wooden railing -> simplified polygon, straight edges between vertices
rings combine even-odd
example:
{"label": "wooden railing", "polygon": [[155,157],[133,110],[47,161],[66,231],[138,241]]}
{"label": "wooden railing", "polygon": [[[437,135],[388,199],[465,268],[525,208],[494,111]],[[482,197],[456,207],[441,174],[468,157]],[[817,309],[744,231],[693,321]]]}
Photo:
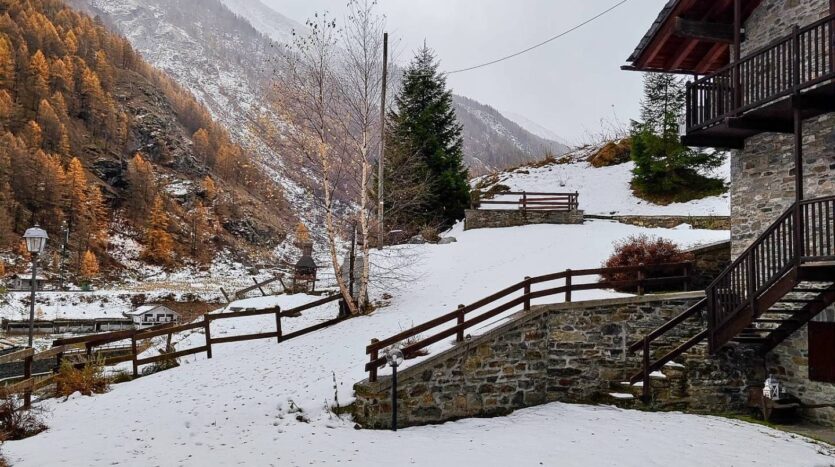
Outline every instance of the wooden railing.
{"label": "wooden railing", "polygon": [[761,106],[835,78],[835,14],[801,28],[795,28],[791,34],[746,56],[742,59],[687,85],[686,116],[687,132],[699,130],[716,124],[728,117],[736,116],[743,112]]}
{"label": "wooden railing", "polygon": [[782,215],[737,258],[707,289],[710,345],[714,351],[726,343],[719,335],[719,331],[743,312],[753,318],[758,314],[757,305],[758,298],[794,267],[804,262],[835,260],[835,196],[798,202],[793,205]]}
{"label": "wooden railing", "polygon": [[520,192],[503,192],[494,194],[497,196],[518,196],[518,199],[508,200],[498,200],[486,199],[482,200],[480,193],[474,207],[478,208],[481,205],[490,205],[511,206],[520,210],[525,211],[543,210],[544,211],[574,211],[579,210],[578,193],[561,193],[527,192],[524,191]]}
{"label": "wooden railing", "polygon": [[[572,302],[572,293],[587,290],[616,289],[621,290],[633,288],[640,296],[647,288],[671,284],[684,284],[685,291],[690,281],[692,262],[657,265],[648,265],[578,270],[571,270],[535,277],[527,277],[522,281],[468,305],[461,305],[455,310],[383,340],[373,339],[366,349],[369,360],[365,367],[371,382],[376,381],[378,368],[384,366],[386,359],[380,354],[383,349],[411,340],[417,340],[400,349],[406,358],[414,357],[423,349],[442,340],[455,336],[456,342],[464,342],[466,330],[519,306],[526,311],[531,309],[531,300],[563,294],[565,302]],[[634,279],[614,281],[606,280],[582,283],[575,282],[576,278],[599,276],[605,274],[634,274]],[[554,281],[561,281],[563,285],[534,291],[532,286]],[[658,277],[649,277],[671,271],[680,272],[680,274]],[[520,292],[521,295],[497,305],[496,303]],[[435,331],[430,336],[421,336],[428,331]],[[480,311],[492,305],[496,306],[485,311]]]}
{"label": "wooden railing", "polygon": [[[77,366],[81,366],[94,359],[95,350],[108,345],[123,341],[130,341],[130,347],[119,348],[121,355],[95,359],[106,366],[129,361],[133,364],[133,377],[139,376],[139,366],[199,353],[206,353],[207,358],[212,358],[212,345],[268,338],[274,338],[281,342],[320,330],[343,321],[344,317],[338,317],[289,333],[284,333],[282,329],[282,317],[297,317],[301,312],[342,299],[342,294],[336,294],[287,310],[282,310],[278,307],[262,310],[248,310],[204,315],[202,320],[187,324],[179,325],[170,323],[139,330],[127,330],[54,340],[52,349],[36,353],[33,348],[25,348],[0,356],[0,364],[22,362],[24,369],[21,381],[0,387],[0,394],[22,394],[24,398],[24,409],[30,406],[32,392],[52,383],[55,375],[65,359]],[[275,315],[276,330],[271,332],[215,338],[211,336],[211,322],[257,316],[270,315]],[[168,344],[172,342],[172,335],[200,329],[204,330],[205,344],[194,348],[175,350],[168,348],[159,355],[140,358],[143,347],[140,343],[145,340],[168,335]],[[32,375],[33,362],[51,359],[56,361],[52,374],[44,377],[36,377]]]}

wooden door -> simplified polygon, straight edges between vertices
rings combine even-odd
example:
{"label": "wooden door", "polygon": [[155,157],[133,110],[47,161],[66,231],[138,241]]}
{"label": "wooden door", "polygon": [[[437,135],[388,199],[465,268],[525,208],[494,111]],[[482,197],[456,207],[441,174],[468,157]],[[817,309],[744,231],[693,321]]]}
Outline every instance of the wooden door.
{"label": "wooden door", "polygon": [[813,322],[808,323],[809,378],[813,381],[835,383],[835,323],[829,322]]}

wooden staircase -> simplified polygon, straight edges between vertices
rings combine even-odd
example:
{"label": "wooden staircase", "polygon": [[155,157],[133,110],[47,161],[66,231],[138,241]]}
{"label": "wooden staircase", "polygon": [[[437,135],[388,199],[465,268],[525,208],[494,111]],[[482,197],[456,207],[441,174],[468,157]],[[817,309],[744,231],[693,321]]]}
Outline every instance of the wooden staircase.
{"label": "wooden staircase", "polygon": [[[632,345],[629,351],[643,350],[642,370],[631,377],[630,382],[648,381],[649,375],[707,338],[709,353],[714,354],[731,342],[758,346],[759,351],[764,354],[773,349],[822,311],[835,302],[835,196],[797,202],[782,215],[707,288],[705,299]],[[666,348],[661,356],[653,356],[651,343],[668,334],[684,321],[700,314],[707,311],[707,328],[670,350]],[[644,400],[649,400],[649,385],[645,384]]]}

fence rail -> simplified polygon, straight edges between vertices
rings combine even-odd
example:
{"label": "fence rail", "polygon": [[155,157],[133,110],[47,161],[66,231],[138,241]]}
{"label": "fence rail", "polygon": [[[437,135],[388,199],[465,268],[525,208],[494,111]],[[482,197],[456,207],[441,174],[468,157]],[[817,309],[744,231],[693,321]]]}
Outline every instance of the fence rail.
{"label": "fence rail", "polygon": [[[465,330],[521,305],[524,311],[530,310],[532,300],[544,297],[563,294],[565,302],[572,302],[572,293],[585,290],[620,289],[634,288],[639,295],[643,294],[647,287],[680,284],[686,289],[691,277],[692,262],[684,262],[658,265],[648,265],[576,270],[568,270],[552,274],[535,277],[527,277],[522,281],[468,305],[460,305],[457,309],[392,336],[384,339],[373,339],[365,349],[369,359],[364,368],[369,374],[369,381],[374,382],[377,378],[377,370],[386,364],[386,358],[379,353],[384,349],[407,340],[417,338],[424,333],[454,322],[453,326],[440,330],[429,336],[422,337],[400,349],[407,358],[416,356],[418,352],[433,344],[454,336],[457,342],[463,342],[465,338]],[[604,275],[634,275],[634,279],[614,280],[605,280],[587,283],[574,283],[576,278]],[[477,315],[473,313],[519,292],[523,294]],[[562,281],[562,285],[536,291],[532,290],[533,286],[552,281]],[[659,277],[651,277],[660,274],[669,274],[670,271],[680,271],[681,275],[663,275]]]}
{"label": "fence rail", "polygon": [[567,193],[527,192],[523,191],[521,192],[503,192],[494,194],[497,196],[517,196],[520,198],[513,200],[504,200],[482,199],[482,193],[476,192],[474,203],[475,208],[485,205],[512,206],[522,211],[544,210],[553,211],[575,211],[579,209],[578,192]]}
{"label": "fence rail", "polygon": [[[53,347],[42,352],[36,352],[31,347],[0,355],[0,364],[23,362],[24,369],[23,380],[0,387],[0,394],[22,394],[24,398],[24,408],[30,407],[32,392],[51,383],[64,360],[70,361],[74,366],[81,366],[92,360],[95,349],[117,342],[130,340],[130,347],[104,348],[100,351],[117,351],[124,354],[104,358],[104,365],[132,361],[134,377],[139,376],[138,370],[140,366],[200,353],[206,353],[208,358],[212,358],[212,345],[276,337],[279,343],[331,326],[348,318],[340,316],[288,334],[281,333],[281,317],[298,316],[301,312],[342,299],[341,294],[336,294],[287,310],[282,310],[278,307],[262,310],[243,310],[217,314],[204,314],[202,320],[180,325],[168,323],[149,328],[119,331],[53,340]],[[212,338],[210,324],[216,321],[258,316],[274,315],[276,320],[276,331],[271,332],[216,338]],[[162,354],[141,358],[139,342],[167,335],[170,344],[173,335],[199,329],[204,329],[205,341],[204,345],[175,351],[169,347]],[[33,377],[32,373],[33,361],[55,359],[56,363],[52,374],[45,377]]]}
{"label": "fence rail", "polygon": [[803,28],[795,28],[792,33],[707,76],[687,84],[687,99],[686,124],[688,132],[704,129],[738,114],[812,87],[831,79],[835,79],[835,15],[831,15]]}
{"label": "fence rail", "polygon": [[752,313],[757,314],[756,305],[757,298],[772,286],[794,267],[805,261],[835,261],[835,196],[797,202],[781,216],[734,261],[707,289],[711,348],[719,348],[718,331],[735,318],[749,306]]}

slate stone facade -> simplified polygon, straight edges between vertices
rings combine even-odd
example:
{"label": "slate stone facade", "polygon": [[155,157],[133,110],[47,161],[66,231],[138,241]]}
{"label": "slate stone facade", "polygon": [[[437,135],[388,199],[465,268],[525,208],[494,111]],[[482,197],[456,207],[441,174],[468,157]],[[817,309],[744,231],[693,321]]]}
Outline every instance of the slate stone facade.
{"label": "slate stone facade", "polygon": [[[502,415],[519,408],[550,402],[618,402],[609,395],[636,390],[622,383],[640,367],[640,356],[627,354],[628,346],[698,301],[704,294],[686,293],[661,296],[651,296],[540,306],[485,334],[468,340],[448,351],[432,356],[400,372],[398,380],[399,420],[401,426],[437,423],[464,417]],[[653,385],[656,405],[673,404],[688,410],[725,413],[731,410],[745,411],[749,387],[763,384],[762,362],[749,350],[732,346],[716,357],[708,357],[703,346],[677,360],[684,364],[667,385],[660,381]],[[391,414],[389,377],[381,377],[376,383],[362,382],[355,385],[354,419],[364,427],[384,428],[389,426]],[[704,327],[704,323],[693,320],[657,344],[656,351],[661,352],[672,343],[677,344]]]}
{"label": "slate stone facade", "polygon": [[584,220],[584,214],[582,210],[564,211],[548,211],[544,210],[534,211],[510,210],[471,209],[465,211],[465,230],[488,228],[499,228],[541,224],[582,224]]}

